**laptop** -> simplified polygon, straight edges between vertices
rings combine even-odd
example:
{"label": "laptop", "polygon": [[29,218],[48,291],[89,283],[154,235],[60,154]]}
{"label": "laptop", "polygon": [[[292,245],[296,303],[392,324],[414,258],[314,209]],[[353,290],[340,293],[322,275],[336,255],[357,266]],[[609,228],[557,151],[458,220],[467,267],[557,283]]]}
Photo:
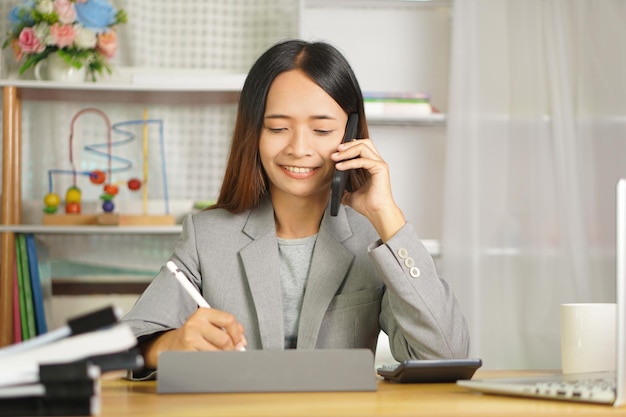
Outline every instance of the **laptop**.
{"label": "laptop", "polygon": [[604,404],[620,407],[626,405],[626,179],[620,179],[617,184],[616,191],[616,250],[617,326],[616,339],[617,347],[616,370],[603,372],[580,374],[563,374],[509,378],[503,378],[479,380],[457,380],[458,385],[477,391],[489,394],[509,395],[527,397]]}

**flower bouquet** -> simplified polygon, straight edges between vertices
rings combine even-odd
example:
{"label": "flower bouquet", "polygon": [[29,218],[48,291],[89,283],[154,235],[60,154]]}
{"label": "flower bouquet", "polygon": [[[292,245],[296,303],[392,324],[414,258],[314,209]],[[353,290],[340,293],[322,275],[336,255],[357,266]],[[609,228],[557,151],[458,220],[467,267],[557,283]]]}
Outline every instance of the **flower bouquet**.
{"label": "flower bouquet", "polygon": [[55,53],[68,64],[79,69],[86,65],[89,77],[95,82],[96,73],[101,74],[103,70],[112,73],[108,60],[113,57],[117,49],[116,25],[126,23],[127,17],[125,11],[116,9],[106,0],[23,0],[11,10],[8,17],[10,24],[8,36],[2,48],[12,47],[17,61],[21,64],[19,71],[20,75],[43,60]]}

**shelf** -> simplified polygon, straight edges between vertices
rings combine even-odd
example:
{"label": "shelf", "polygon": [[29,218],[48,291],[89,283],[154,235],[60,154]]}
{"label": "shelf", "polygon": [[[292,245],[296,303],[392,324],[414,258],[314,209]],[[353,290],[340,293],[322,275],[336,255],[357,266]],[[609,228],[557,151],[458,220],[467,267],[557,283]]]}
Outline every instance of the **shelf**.
{"label": "shelf", "polygon": [[182,225],[166,226],[70,226],[63,226],[27,225],[4,225],[0,226],[0,232],[28,233],[39,234],[57,234],[61,235],[82,234],[111,234],[126,235],[149,234],[158,234],[163,235],[180,234],[182,230]]}
{"label": "shelf", "polygon": [[183,71],[169,72],[165,71],[132,73],[125,70],[124,74],[97,82],[71,83],[62,83],[46,81],[4,79],[0,79],[0,87],[14,87],[19,89],[20,97],[24,100],[53,101],[93,101],[95,92],[97,102],[131,102],[140,103],[147,102],[175,104],[208,104],[229,102],[236,103],[247,74],[211,73],[199,71]]}
{"label": "shelf", "polygon": [[385,8],[402,6],[407,7],[427,7],[448,6],[452,6],[454,0],[304,0],[304,6],[307,8],[336,8],[345,7],[349,8],[362,7],[385,7]]}
{"label": "shelf", "polygon": [[391,115],[379,116],[367,116],[368,125],[393,125],[422,126],[446,126],[446,114],[442,113],[434,113],[429,115],[407,116],[395,116]]}

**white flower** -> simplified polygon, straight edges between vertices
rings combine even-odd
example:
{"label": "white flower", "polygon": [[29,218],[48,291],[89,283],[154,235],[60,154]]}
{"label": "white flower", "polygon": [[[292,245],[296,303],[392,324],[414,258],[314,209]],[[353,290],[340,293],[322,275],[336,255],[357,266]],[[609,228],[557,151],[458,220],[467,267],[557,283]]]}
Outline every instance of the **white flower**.
{"label": "white flower", "polygon": [[48,45],[55,45],[55,42],[53,38],[50,33],[50,29],[48,24],[43,22],[37,24],[33,26],[33,30],[36,36],[43,44]]}
{"label": "white flower", "polygon": [[77,48],[84,49],[91,49],[96,47],[97,41],[96,33],[86,28],[81,25],[74,25],[75,35],[74,44]]}
{"label": "white flower", "polygon": [[36,6],[36,10],[41,13],[44,14],[49,14],[53,12],[54,10],[53,0],[41,0]]}

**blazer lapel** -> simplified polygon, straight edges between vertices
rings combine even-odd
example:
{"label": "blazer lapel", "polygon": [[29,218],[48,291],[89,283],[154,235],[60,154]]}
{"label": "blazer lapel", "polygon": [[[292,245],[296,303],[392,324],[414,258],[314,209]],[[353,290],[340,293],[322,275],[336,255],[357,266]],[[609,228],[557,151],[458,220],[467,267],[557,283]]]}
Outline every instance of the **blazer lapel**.
{"label": "blazer lapel", "polygon": [[279,272],[279,256],[275,228],[273,209],[271,204],[267,198],[257,210],[252,210],[247,222],[242,231],[254,240],[240,251],[242,262],[249,285],[257,316],[262,349],[279,350],[284,349],[284,340],[282,294]]}
{"label": "blazer lapel", "polygon": [[297,345],[299,349],[315,349],[321,324],[328,307],[341,285],[353,261],[354,255],[341,243],[352,235],[344,208],[342,206],[337,217],[331,217],[328,208],[323,218],[314,251],[299,322],[298,339]]}

